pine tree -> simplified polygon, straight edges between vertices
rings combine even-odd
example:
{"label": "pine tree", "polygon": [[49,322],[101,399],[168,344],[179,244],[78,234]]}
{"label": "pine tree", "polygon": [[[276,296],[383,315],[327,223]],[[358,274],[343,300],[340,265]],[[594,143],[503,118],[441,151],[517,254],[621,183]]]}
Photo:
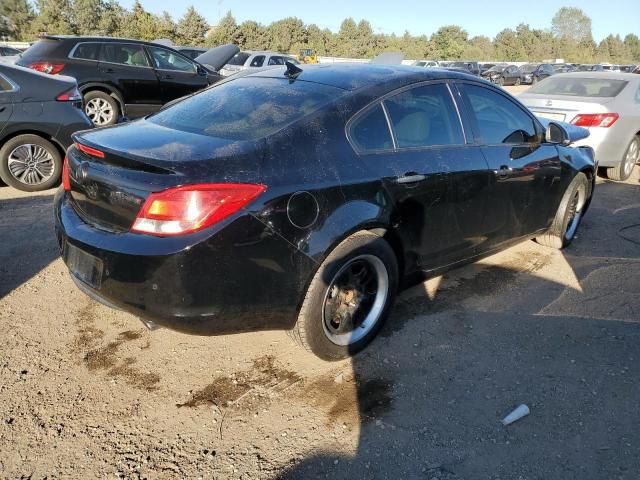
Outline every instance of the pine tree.
{"label": "pine tree", "polygon": [[189,45],[200,45],[204,42],[205,36],[209,28],[209,26],[205,18],[197,12],[193,6],[190,6],[184,15],[179,21],[177,27],[177,34],[180,39],[182,44]]}
{"label": "pine tree", "polygon": [[38,14],[32,25],[32,33],[36,35],[43,33],[48,34],[76,34],[71,17],[72,7],[70,0],[37,0],[37,6]]}
{"label": "pine tree", "polygon": [[93,35],[99,33],[100,29],[100,21],[104,8],[105,8],[102,0],[73,0],[73,23],[75,27],[75,31],[80,35]]}
{"label": "pine tree", "polygon": [[230,11],[219,21],[217,25],[211,27],[207,35],[205,42],[206,46],[213,47],[229,43],[238,43],[239,35],[239,30],[235,18]]}
{"label": "pine tree", "polygon": [[124,36],[123,29],[124,28],[126,12],[116,0],[108,0],[103,6],[101,17],[98,26],[98,31],[101,35],[116,36]]}
{"label": "pine tree", "polygon": [[3,24],[5,25],[3,35],[15,40],[27,40],[32,37],[29,35],[30,25],[34,17],[34,13],[30,3],[26,0],[2,0],[0,3],[0,16],[3,20]]}

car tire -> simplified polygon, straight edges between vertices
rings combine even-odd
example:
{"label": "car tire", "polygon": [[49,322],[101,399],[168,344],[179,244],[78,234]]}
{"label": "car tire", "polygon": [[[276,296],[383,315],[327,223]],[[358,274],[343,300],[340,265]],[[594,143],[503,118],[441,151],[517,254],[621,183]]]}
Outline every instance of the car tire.
{"label": "car tire", "polygon": [[631,141],[627,148],[623,157],[619,165],[615,167],[606,168],[606,174],[607,178],[617,181],[625,181],[630,177],[636,164],[640,161],[640,136],[635,136]]}
{"label": "car tire", "polygon": [[520,78],[516,78],[515,83],[514,81],[515,86],[520,86],[522,82]]}
{"label": "car tire", "polygon": [[62,158],[59,150],[49,141],[37,135],[31,134],[24,134],[11,138],[0,149],[0,177],[4,183],[17,189],[28,192],[32,192],[50,189],[57,185],[60,181],[62,169]]}
{"label": "car tire", "polygon": [[533,85],[537,84],[538,83],[538,79],[537,77],[533,77],[531,83]]}
{"label": "car tire", "polygon": [[499,77],[496,81],[496,84],[501,87],[504,86],[505,82],[505,81],[503,77]]}
{"label": "car tire", "polygon": [[[310,283],[294,328],[290,333],[294,340],[304,348],[324,360],[333,361],[348,358],[361,350],[371,342],[382,326],[394,302],[398,286],[398,265],[394,251],[384,239],[368,231],[361,231],[350,236],[337,246],[321,264]],[[360,290],[370,290],[363,296],[346,286],[360,283]],[[348,328],[355,316],[361,317],[355,330]],[[351,309],[357,301],[360,305],[344,317],[345,309]]]}
{"label": "car tire", "polygon": [[100,127],[116,124],[120,114],[120,109],[118,101],[110,95],[104,92],[96,90],[92,90],[84,94],[83,101],[85,112],[95,126]]}
{"label": "car tire", "polygon": [[585,207],[588,203],[590,192],[591,191],[588,179],[584,173],[578,172],[565,192],[550,228],[541,236],[535,238],[536,242],[540,244],[551,248],[560,249],[567,247],[575,237],[578,228],[582,219]]}

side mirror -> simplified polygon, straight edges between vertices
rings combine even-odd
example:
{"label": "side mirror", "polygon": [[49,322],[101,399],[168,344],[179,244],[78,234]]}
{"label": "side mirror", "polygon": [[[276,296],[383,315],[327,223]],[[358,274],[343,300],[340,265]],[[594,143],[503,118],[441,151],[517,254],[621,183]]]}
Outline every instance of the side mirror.
{"label": "side mirror", "polygon": [[549,143],[568,145],[587,138],[590,134],[588,129],[569,124],[553,122],[549,122],[546,127],[545,136],[545,140]]}
{"label": "side mirror", "polygon": [[545,135],[545,139],[547,143],[559,144],[564,145],[568,145],[571,143],[570,141],[568,132],[560,125],[551,121],[546,128]]}

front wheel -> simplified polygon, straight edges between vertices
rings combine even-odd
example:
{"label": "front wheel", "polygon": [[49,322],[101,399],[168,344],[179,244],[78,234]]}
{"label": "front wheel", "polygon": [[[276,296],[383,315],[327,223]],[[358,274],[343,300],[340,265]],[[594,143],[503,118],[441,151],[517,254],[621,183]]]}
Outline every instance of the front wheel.
{"label": "front wheel", "polygon": [[296,325],[291,333],[294,339],[306,349],[325,360],[340,360],[355,354],[371,342],[382,326],[394,301],[398,285],[398,267],[394,252],[385,240],[370,232],[362,231],[348,237],[332,251],[321,265],[311,281],[301,308]]}
{"label": "front wheel", "polygon": [[631,141],[619,165],[615,167],[607,168],[606,171],[607,178],[617,181],[625,181],[630,177],[636,164],[640,161],[640,137],[636,136]]}
{"label": "front wheel", "polygon": [[536,242],[548,247],[559,249],[564,248],[570,244],[574,238],[583,216],[585,206],[587,202],[590,189],[589,182],[585,174],[580,172],[574,178],[567,189],[563,197],[551,226],[542,236],[536,237]]}

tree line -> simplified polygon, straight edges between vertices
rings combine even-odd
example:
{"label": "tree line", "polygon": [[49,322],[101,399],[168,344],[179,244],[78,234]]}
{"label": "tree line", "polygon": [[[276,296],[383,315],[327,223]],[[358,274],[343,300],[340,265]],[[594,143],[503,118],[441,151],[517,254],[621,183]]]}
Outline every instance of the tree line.
{"label": "tree line", "polygon": [[36,0],[34,5],[28,0],[3,0],[0,4],[0,39],[32,41],[42,34],[106,35],[147,40],[168,39],[179,45],[215,46],[226,43],[235,43],[243,49],[270,50],[294,53],[303,48],[312,48],[320,55],[356,58],[368,58],[386,51],[401,51],[409,59],[439,59],[444,60],[471,59],[509,61],[537,61],[553,58],[563,58],[568,62],[591,63],[600,62],[623,63],[640,63],[640,40],[636,34],[630,33],[623,38],[618,34],[610,34],[598,43],[593,40],[591,20],[581,9],[569,7],[561,7],[553,18],[549,29],[535,29],[524,23],[501,31],[493,39],[486,36],[470,36],[462,27],[455,25],[443,26],[430,35],[412,35],[407,31],[402,35],[375,33],[370,23],[364,20],[357,22],[350,18],[345,19],[337,32],[311,24],[306,24],[298,17],[290,17],[265,25],[250,19],[238,24],[230,11],[213,26],[191,5],[177,21],[167,12],[157,15],[147,12],[137,0],[130,10],[122,7],[117,0]]}

